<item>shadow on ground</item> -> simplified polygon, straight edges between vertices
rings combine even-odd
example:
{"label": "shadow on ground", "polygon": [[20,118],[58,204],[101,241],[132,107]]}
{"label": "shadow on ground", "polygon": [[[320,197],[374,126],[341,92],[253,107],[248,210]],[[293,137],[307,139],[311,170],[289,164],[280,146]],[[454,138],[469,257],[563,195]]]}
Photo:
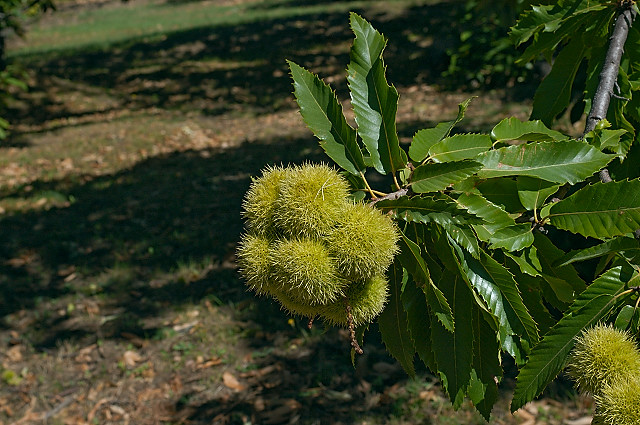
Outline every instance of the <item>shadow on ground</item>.
{"label": "shadow on ground", "polygon": [[[284,163],[323,159],[314,138],[279,141],[262,140],[229,149],[192,150],[153,157],[119,173],[76,181],[34,182],[32,191],[55,191],[72,200],[68,206],[7,216],[0,219],[3,240],[0,256],[9,260],[0,264],[0,329],[20,333],[19,339],[42,353],[56,353],[63,347],[102,347],[91,351],[94,367],[86,378],[70,375],[64,394],[84,393],[101,385],[93,380],[101,374],[99,365],[109,371],[110,380],[125,380],[128,372],[117,362],[124,347],[135,345],[159,367],[161,357],[167,355],[151,341],[166,339],[167,326],[159,321],[166,311],[206,303],[233,307],[234,324],[215,324],[216,316],[202,318],[209,341],[216,346],[218,336],[206,326],[215,326],[240,338],[238,350],[228,355],[244,357],[232,372],[241,379],[236,392],[230,384],[210,379],[220,373],[213,369],[194,370],[185,364],[176,373],[159,369],[152,383],[138,377],[129,379],[126,392],[117,396],[122,405],[149,409],[150,415],[131,415],[140,424],[161,422],[198,424],[291,423],[354,423],[366,416],[389,417],[409,398],[426,389],[437,393],[432,379],[422,370],[424,380],[414,385],[416,393],[410,396],[405,388],[406,374],[387,354],[374,328],[366,335],[365,356],[357,359],[355,370],[349,360],[350,347],[345,331],[325,330],[319,323],[309,332],[302,321],[293,328],[275,303],[246,293],[232,262],[236,242],[242,230],[240,204],[252,176],[266,163]],[[99,314],[58,311],[69,301],[78,310],[99,303]],[[140,400],[167,383],[174,385],[171,396]],[[188,346],[196,337],[177,334],[169,345],[175,354],[179,343]],[[180,264],[193,264],[193,276],[178,271]],[[66,361],[72,365],[79,357],[74,351]],[[105,398],[115,394],[116,386],[102,393]],[[22,189],[5,195],[26,196]],[[423,423],[431,423],[423,412]]]}
{"label": "shadow on ground", "polygon": [[[347,11],[326,13],[312,13],[227,26],[221,25],[192,29],[118,43],[103,49],[67,51],[16,58],[30,69],[38,69],[30,93],[22,94],[22,108],[16,107],[9,118],[14,122],[36,126],[61,118],[74,118],[121,109],[135,110],[148,107],[189,111],[197,110],[212,116],[230,112],[257,113],[270,112],[290,105],[292,88],[285,59],[292,60],[330,79],[340,95],[345,96],[344,70],[349,60],[348,51],[353,35],[349,28]],[[377,9],[357,11],[371,21],[391,41],[385,53],[390,81],[399,86],[439,81],[441,72],[447,65],[446,49],[458,39],[459,30],[456,26],[451,5],[445,3],[410,8],[400,14],[388,14]],[[83,92],[88,96],[104,95],[105,103],[74,108],[59,99],[73,95],[80,98]]]}
{"label": "shadow on ground", "polygon": [[[117,174],[88,179],[78,176],[62,181],[31,183],[31,192],[54,192],[69,200],[69,207],[2,217],[0,225],[3,242],[0,253],[7,260],[0,265],[0,317],[79,290],[115,299],[121,307],[149,315],[167,303],[180,303],[236,284],[236,277],[229,263],[241,228],[240,203],[250,177],[267,163],[294,162],[310,158],[306,152],[317,147],[312,139],[283,141],[279,146],[268,141],[220,151],[189,151],[151,158]],[[3,146],[28,146],[31,133],[51,128],[70,126],[69,118],[96,115],[96,120],[110,120],[109,111],[155,108],[202,112],[213,116],[238,111],[244,114],[268,113],[291,104],[291,85],[284,58],[292,59],[326,77],[337,76],[338,91],[345,91],[344,73],[352,34],[348,26],[348,14],[342,11],[333,13],[310,13],[231,26],[213,26],[166,34],[160,37],[117,44],[106,50],[73,51],[19,58],[31,69],[37,70],[34,88],[22,97],[9,120],[32,127]],[[458,34],[450,21],[451,7],[446,3],[411,8],[398,15],[359,10],[391,40],[386,56],[391,81],[399,85],[435,80],[445,65],[444,50]],[[159,270],[168,271],[207,258],[215,263],[214,282],[207,278],[190,285],[187,291],[182,283],[162,284],[154,291],[147,280]],[[78,288],[102,269],[109,271],[98,288]],[[77,103],[65,102],[65,96],[83,97],[102,98],[106,101],[77,107]],[[50,322],[44,321],[43,330],[54,330],[44,345],[53,344],[60,336]],[[141,266],[149,275],[127,275],[127,265]],[[2,196],[27,197],[29,193],[17,191]]]}
{"label": "shadow on ground", "polygon": [[[105,298],[115,311],[126,311],[125,323],[110,333],[117,335],[121,332],[154,332],[150,329],[135,329],[140,318],[156,314],[160,309],[200,300],[210,294],[219,303],[235,302],[247,296],[238,280],[233,263],[235,245],[242,231],[240,209],[242,197],[249,185],[251,175],[257,175],[264,164],[298,162],[309,159],[309,150],[319,153],[316,142],[310,138],[303,140],[258,141],[227,149],[192,150],[153,157],[117,174],[84,179],[33,183],[28,192],[56,193],[70,201],[66,207],[28,212],[1,217],[0,224],[3,243],[0,249],[0,256],[7,260],[0,264],[0,318],[22,309],[32,309],[47,301],[76,292]],[[38,326],[47,338],[34,341],[37,345],[52,346],[62,338],[94,333],[96,329],[64,329],[44,316]],[[11,197],[30,196],[23,189],[3,195]],[[163,281],[162,272],[179,277],[178,281]]]}

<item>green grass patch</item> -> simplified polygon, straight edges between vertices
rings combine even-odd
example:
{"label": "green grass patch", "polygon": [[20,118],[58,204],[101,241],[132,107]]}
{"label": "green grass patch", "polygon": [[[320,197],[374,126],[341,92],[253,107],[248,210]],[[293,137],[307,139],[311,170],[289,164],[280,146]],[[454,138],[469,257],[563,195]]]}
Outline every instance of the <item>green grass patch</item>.
{"label": "green grass patch", "polygon": [[[388,13],[425,2],[417,0],[375,1],[307,2],[298,2],[294,0],[269,0],[240,3],[236,5],[217,5],[215,1],[170,2],[153,0],[146,2],[117,3],[98,8],[87,8],[79,12],[69,11],[60,12],[53,24],[38,25],[29,30],[25,43],[18,43],[15,48],[9,49],[8,54],[10,58],[57,53],[72,53],[79,50],[87,51],[107,49],[119,44],[126,48],[126,43],[150,42],[160,40],[167,35],[191,30],[221,26],[231,27],[235,25],[244,25],[269,20],[325,13],[346,12],[356,9],[378,7]],[[65,19],[65,15],[69,15],[69,19]]]}

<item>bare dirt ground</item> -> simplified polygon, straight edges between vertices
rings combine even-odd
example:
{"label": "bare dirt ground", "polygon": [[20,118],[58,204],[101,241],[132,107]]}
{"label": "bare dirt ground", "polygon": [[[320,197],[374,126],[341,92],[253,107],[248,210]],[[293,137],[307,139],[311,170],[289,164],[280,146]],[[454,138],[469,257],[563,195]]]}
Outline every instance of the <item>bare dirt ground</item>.
{"label": "bare dirt ground", "polygon": [[[349,46],[345,15],[325,18],[322,29],[313,28],[316,18],[284,20],[257,28],[235,28],[229,34],[217,29],[191,34],[174,34],[158,41],[103,52],[30,60],[30,89],[12,107],[13,135],[0,148],[0,424],[480,424],[485,422],[468,404],[454,413],[433,375],[421,368],[418,379],[411,381],[385,351],[374,324],[365,338],[364,353],[352,366],[346,332],[317,324],[309,331],[306,322],[285,315],[274,302],[247,294],[236,272],[233,253],[242,228],[239,205],[250,181],[266,164],[326,160],[296,110],[282,58],[289,53],[336,84],[343,99],[345,54],[329,55],[315,41],[316,54],[302,53],[311,43],[308,35],[291,49],[296,34],[333,34],[335,44]],[[528,104],[511,101],[513,95],[503,89],[487,93],[445,92],[421,79],[399,79],[400,104],[398,126],[404,144],[416,130],[456,116],[458,103],[478,93],[460,131],[486,130],[501,117],[528,115]],[[589,424],[590,399],[576,396],[565,382],[554,384],[544,398],[511,415],[507,407],[514,376],[506,376],[492,424]],[[388,18],[389,36],[423,17],[409,12]],[[390,74],[407,67],[408,56],[400,49],[391,52]],[[267,52],[250,35],[259,30],[280,41]],[[221,52],[239,52],[221,62]],[[108,1],[105,7],[129,7]]]}

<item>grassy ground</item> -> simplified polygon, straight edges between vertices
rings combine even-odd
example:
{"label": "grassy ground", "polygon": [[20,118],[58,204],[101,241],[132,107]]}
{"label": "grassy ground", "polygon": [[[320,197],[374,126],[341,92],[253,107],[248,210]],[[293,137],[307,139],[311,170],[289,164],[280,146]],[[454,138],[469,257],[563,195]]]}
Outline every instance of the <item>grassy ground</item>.
{"label": "grassy ground", "polygon": [[[374,326],[365,341],[365,353],[352,368],[347,335],[337,329],[306,328],[306,324],[283,314],[273,302],[247,294],[235,271],[234,249],[242,228],[239,205],[252,177],[268,164],[325,159],[296,111],[284,58],[293,60],[316,71],[337,87],[340,98],[346,99],[344,73],[351,38],[347,12],[354,9],[369,19],[390,39],[387,57],[389,75],[401,94],[398,131],[406,143],[416,130],[456,116],[457,104],[472,94],[442,91],[433,85],[446,65],[445,51],[459,34],[450,20],[452,4],[415,0],[384,2],[253,0],[183,1],[138,0],[127,3],[117,1],[63,2],[58,12],[32,25],[25,40],[13,40],[10,59],[28,69],[31,89],[11,105],[12,136],[0,146],[0,424],[292,424],[472,424],[484,422],[468,405],[453,413],[434,378],[422,369],[419,379],[411,382],[385,352]],[[590,409],[590,401],[565,392],[565,385],[554,386],[552,395],[511,416],[507,406],[512,380],[504,383],[504,400],[496,407],[493,424],[560,423],[583,416]],[[529,114],[515,90],[484,93],[471,106],[465,130],[486,130],[498,117]]]}

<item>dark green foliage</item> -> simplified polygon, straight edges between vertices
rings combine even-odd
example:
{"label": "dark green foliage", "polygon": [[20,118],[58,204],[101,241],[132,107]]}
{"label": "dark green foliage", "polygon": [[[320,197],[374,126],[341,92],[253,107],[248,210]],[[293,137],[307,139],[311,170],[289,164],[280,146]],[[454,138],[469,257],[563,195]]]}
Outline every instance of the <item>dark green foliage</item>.
{"label": "dark green foliage", "polygon": [[[497,395],[497,382],[502,377],[501,355],[511,355],[520,369],[512,407],[513,411],[539,395],[563,368],[576,338],[584,328],[609,320],[638,333],[637,305],[640,257],[634,233],[640,226],[640,183],[637,171],[628,165],[638,151],[634,128],[640,116],[636,91],[640,89],[640,50],[635,45],[625,50],[618,80],[623,99],[613,99],[609,117],[583,138],[576,139],[549,128],[557,115],[569,108],[578,84],[583,84],[587,109],[598,82],[597,66],[603,59],[613,20],[620,12],[615,4],[603,1],[569,0],[536,6],[524,13],[511,32],[513,42],[526,45],[521,62],[556,56],[552,70],[535,95],[532,122],[509,118],[498,122],[489,134],[450,134],[470,106],[470,99],[461,104],[456,118],[416,132],[407,151],[397,143],[395,127],[398,93],[386,80],[382,55],[387,40],[361,17],[351,14],[351,24],[355,37],[347,74],[357,128],[347,127],[329,87],[291,63],[297,99],[306,121],[319,139],[329,157],[358,179],[358,191],[365,192],[373,206],[396,220],[401,231],[399,255],[389,273],[389,302],[379,319],[381,335],[388,349],[409,374],[413,374],[415,354],[441,379],[455,407],[467,396],[488,420]],[[396,192],[387,194],[370,187],[364,172],[368,169],[393,176]],[[594,183],[604,167],[611,167],[616,182]],[[308,113],[313,102],[323,104],[329,113]],[[630,42],[640,40],[637,30],[631,30]],[[299,89],[310,81],[317,91]],[[516,9],[526,5],[520,2],[511,2]]]}
{"label": "dark green foliage", "polygon": [[[546,6],[536,6],[525,12],[509,34],[516,45],[529,44],[518,62],[525,63],[536,59],[541,55],[548,59],[555,55],[553,67],[536,92],[531,119],[541,119],[545,124],[550,125],[556,117],[576,103],[577,107],[584,106],[584,112],[588,113],[597,88],[613,25],[620,11],[616,2],[600,1],[578,1],[562,0]],[[627,45],[632,47],[624,50],[615,96],[612,100],[606,118],[617,128],[627,130],[618,149],[628,150],[638,121],[637,99],[634,100],[633,92],[638,90],[638,49],[633,47],[637,46],[638,35],[637,30],[632,28],[629,34]],[[587,74],[579,75],[578,71],[584,65]],[[583,92],[577,101],[575,93]],[[579,118],[583,111],[572,115]]]}
{"label": "dark green foliage", "polygon": [[519,14],[532,3],[528,0],[466,0],[463,5],[452,7],[454,12],[450,23],[456,27],[458,38],[452,41],[452,46],[447,49],[447,55],[450,59],[447,70],[443,74],[446,85],[452,87],[496,87],[519,84],[539,78],[540,71],[533,65],[522,66],[517,64],[518,54],[513,48],[508,36],[509,27],[515,24]]}

